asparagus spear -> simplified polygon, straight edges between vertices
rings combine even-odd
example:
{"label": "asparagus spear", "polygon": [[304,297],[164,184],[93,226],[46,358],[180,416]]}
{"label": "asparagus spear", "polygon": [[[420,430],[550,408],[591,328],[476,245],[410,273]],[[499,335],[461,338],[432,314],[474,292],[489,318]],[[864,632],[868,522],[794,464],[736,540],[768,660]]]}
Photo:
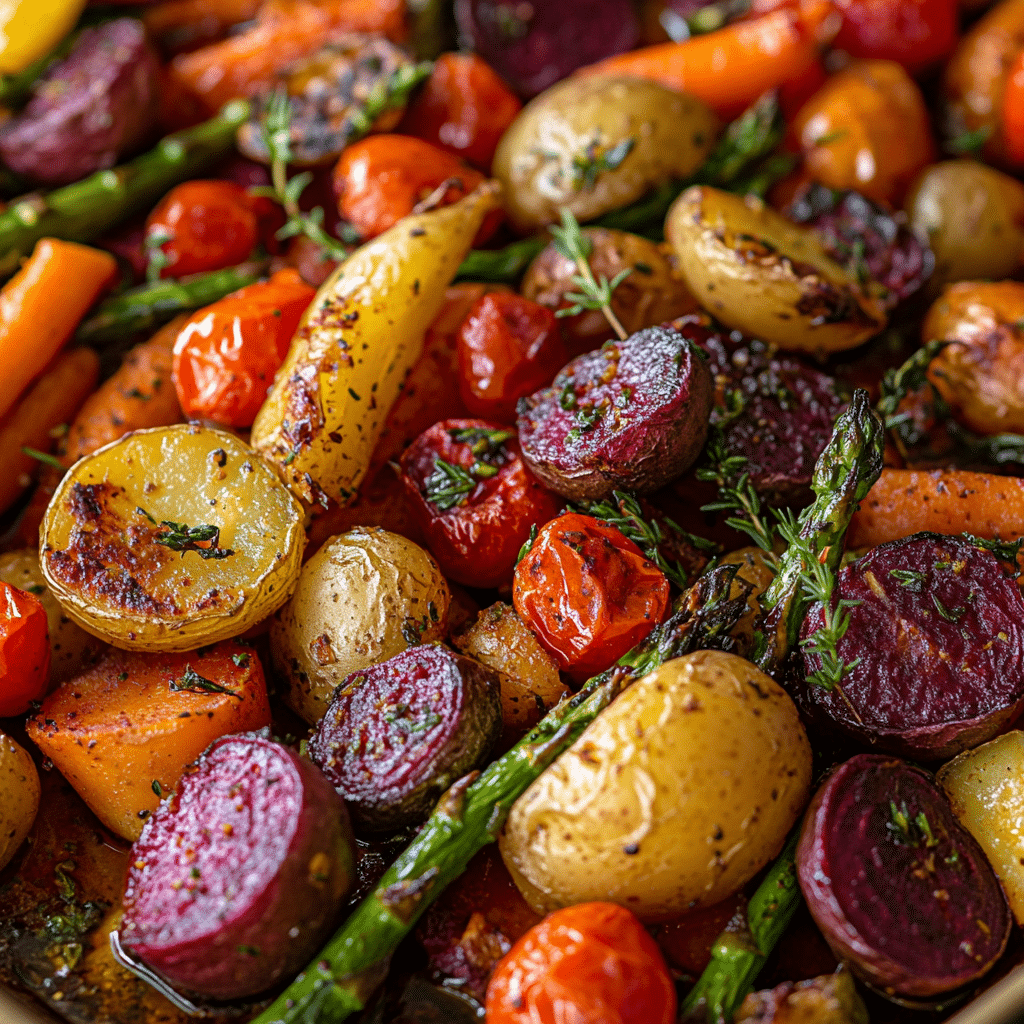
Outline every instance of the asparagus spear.
{"label": "asparagus spear", "polygon": [[250,105],[244,101],[232,101],[212,118],[194,127],[165,137],[151,150],[123,165],[96,173],[80,181],[43,195],[30,195],[12,203],[0,216],[0,273],[10,273],[41,237],[53,237],[75,241],[89,241],[132,214],[149,208],[174,185],[199,173],[215,160],[232,150],[236,129],[249,117]]}
{"label": "asparagus spear", "polygon": [[480,774],[469,775],[449,789],[419,834],[311,964],[252,1024],[336,1024],[362,1008],[387,972],[391,954],[426,909],[463,870],[480,848],[495,840],[513,803],[558,755],[565,750],[623,689],[667,660],[699,648],[731,646],[729,632],[746,608],[746,594],[729,598],[736,567],[726,566],[714,569],[677,600],[674,614],[609,670],[589,680],[574,698],[557,706],[524,739]]}
{"label": "asparagus spear", "polygon": [[257,281],[267,269],[267,262],[251,262],[196,276],[186,280],[165,279],[132,288],[101,303],[90,318],[80,325],[75,336],[77,341],[99,347],[122,339],[144,330],[153,329],[182,312],[190,311],[212,303],[238,289]]}

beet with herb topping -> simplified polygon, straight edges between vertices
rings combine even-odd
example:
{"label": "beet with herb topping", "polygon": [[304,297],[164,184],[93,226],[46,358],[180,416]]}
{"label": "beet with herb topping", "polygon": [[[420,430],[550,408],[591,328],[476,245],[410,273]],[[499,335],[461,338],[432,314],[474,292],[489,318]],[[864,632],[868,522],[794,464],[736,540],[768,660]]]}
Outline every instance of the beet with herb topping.
{"label": "beet with herb topping", "polygon": [[897,760],[864,753],[837,767],[814,797],[804,820],[797,852],[798,881],[812,915],[839,961],[848,962],[857,977],[893,996],[925,998],[953,991],[983,976],[1001,955],[1009,936],[1012,921],[1005,895],[980,846],[958,823],[946,799],[926,771]]}
{"label": "beet with herb topping", "polygon": [[517,426],[524,459],[535,475],[551,489],[573,500],[595,500],[609,496],[615,489],[652,492],[686,470],[694,462],[706,439],[712,400],[712,377],[700,350],[674,328],[663,326],[643,329],[623,341],[612,341],[569,362],[549,387],[519,401]]}
{"label": "beet with herb topping", "polygon": [[425,819],[444,790],[484,761],[501,732],[502,720],[498,674],[482,664],[435,644],[411,647],[388,660],[351,675],[340,685],[309,743],[308,753],[347,803],[357,827],[368,832],[390,830]]}
{"label": "beet with herb topping", "polygon": [[305,759],[271,739],[266,730],[219,738],[185,773],[174,795],[163,802],[133,846],[123,899],[124,915],[118,931],[122,947],[183,992],[220,1000],[237,999],[258,994],[299,970],[330,935],[354,877],[354,847],[346,809],[323,775]]}
{"label": "beet with herb topping", "polygon": [[[858,602],[848,609],[849,626],[837,645],[838,658],[851,667],[841,676],[841,692],[808,682],[798,688],[797,701],[819,721],[828,722],[853,739],[891,753],[923,760],[941,760],[989,739],[1024,707],[1024,596],[993,554],[962,538],[923,533],[877,547],[838,573],[834,599]],[[802,644],[824,624],[820,604],[807,614],[801,632]],[[808,677],[822,668],[821,657],[804,649]]]}

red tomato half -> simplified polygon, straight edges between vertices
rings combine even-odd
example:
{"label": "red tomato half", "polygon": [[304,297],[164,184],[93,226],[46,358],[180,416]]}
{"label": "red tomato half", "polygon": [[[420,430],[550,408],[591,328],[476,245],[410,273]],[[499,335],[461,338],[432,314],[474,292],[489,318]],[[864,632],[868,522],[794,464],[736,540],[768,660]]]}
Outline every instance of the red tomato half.
{"label": "red tomato half", "polygon": [[564,671],[580,682],[607,668],[638,643],[662,620],[669,606],[669,584],[663,573],[643,555],[643,551],[614,527],[586,515],[567,513],[548,523],[539,532],[532,547],[516,568],[513,586],[513,600],[517,612]]}
{"label": "red tomato half", "polygon": [[427,544],[447,578],[466,585],[485,588],[509,582],[520,548],[528,540],[531,526],[541,526],[557,514],[563,503],[532,476],[522,460],[514,429],[482,420],[452,419],[435,424],[412,442],[401,457],[402,480]]}
{"label": "red tomato half", "polygon": [[194,313],[182,327],[175,342],[172,375],[182,410],[191,418],[206,418],[230,427],[250,427],[276,375],[300,320],[316,291],[302,281],[296,270],[279,271],[269,281],[250,285]]}
{"label": "red tomato half", "polygon": [[26,712],[33,701],[41,700],[48,689],[51,654],[46,613],[42,604],[34,595],[0,581],[0,717],[8,717]]}
{"label": "red tomato half", "polygon": [[834,0],[842,15],[842,24],[833,44],[835,48],[848,51],[853,57],[887,59],[897,61],[913,72],[935,63],[952,52],[958,37],[958,17],[957,0]]}
{"label": "red tomato half", "polygon": [[495,969],[486,994],[486,1019],[489,1024],[671,1024],[675,1021],[677,1001],[674,984],[657,945],[630,911],[614,904],[597,902],[578,905],[554,912],[520,938]]}

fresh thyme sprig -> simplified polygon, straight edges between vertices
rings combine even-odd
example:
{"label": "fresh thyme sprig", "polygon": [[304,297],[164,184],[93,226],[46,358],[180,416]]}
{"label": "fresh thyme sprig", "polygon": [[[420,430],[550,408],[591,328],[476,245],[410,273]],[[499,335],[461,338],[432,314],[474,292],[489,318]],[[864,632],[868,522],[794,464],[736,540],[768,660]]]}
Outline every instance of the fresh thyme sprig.
{"label": "fresh thyme sprig", "polygon": [[136,511],[152,523],[162,528],[162,532],[157,533],[154,539],[156,543],[182,553],[183,557],[186,552],[194,551],[204,559],[221,559],[235,554],[233,550],[219,547],[220,528],[212,525],[202,525],[191,527],[185,524],[171,521],[158,521],[149,513],[140,507],[136,507]]}
{"label": "fresh thyme sprig", "polygon": [[585,310],[600,310],[604,315],[620,340],[626,340],[628,334],[611,308],[612,293],[631,272],[633,268],[625,268],[608,281],[603,274],[596,280],[588,261],[593,248],[591,241],[582,233],[578,222],[570,210],[561,208],[562,225],[550,227],[554,247],[563,257],[575,264],[579,273],[571,278],[572,283],[579,291],[566,293],[565,298],[575,304],[567,308],[556,311],[556,316],[562,317],[575,315]]}
{"label": "fresh thyme sprig", "polygon": [[987,539],[965,533],[963,538],[976,547],[989,551],[999,560],[1016,566],[1020,550],[1024,543],[1024,537],[1013,541],[1004,541],[996,539]]}
{"label": "fresh thyme sprig", "polygon": [[749,479],[749,473],[744,470],[747,460],[742,456],[728,454],[721,429],[713,425],[710,439],[705,449],[707,464],[697,468],[696,475],[699,480],[715,483],[719,492],[718,500],[702,506],[701,511],[732,513],[725,520],[726,525],[746,535],[765,552],[772,555],[775,538],[775,531],[763,513],[760,499]]}
{"label": "fresh thyme sprig", "polygon": [[932,340],[917,350],[899,367],[885,372],[880,383],[880,399],[877,405],[877,411],[882,416],[886,429],[892,430],[911,418],[908,412],[899,412],[899,406],[906,397],[926,387],[933,387],[927,376],[927,370],[933,360],[949,341]]}
{"label": "fresh thyme sprig", "polygon": [[54,455],[40,451],[34,448],[26,446],[21,446],[21,453],[55,469],[59,470],[62,474],[66,472],[66,468],[60,460]]}
{"label": "fresh thyme sprig", "polygon": [[191,666],[187,665],[184,675],[180,678],[171,682],[169,687],[173,691],[185,691],[197,693],[222,693],[241,699],[241,695],[230,689],[198,674]]}
{"label": "fresh thyme sprig", "polygon": [[463,467],[448,462],[438,456],[434,462],[434,470],[425,482],[426,499],[440,511],[446,511],[465,503],[470,492],[476,487],[478,481]]}
{"label": "fresh thyme sprig", "polygon": [[923,846],[930,848],[938,845],[939,840],[935,837],[929,821],[924,811],[919,811],[917,815],[911,817],[905,801],[903,800],[898,808],[894,800],[890,800],[890,820],[885,824],[895,842],[904,846]]}

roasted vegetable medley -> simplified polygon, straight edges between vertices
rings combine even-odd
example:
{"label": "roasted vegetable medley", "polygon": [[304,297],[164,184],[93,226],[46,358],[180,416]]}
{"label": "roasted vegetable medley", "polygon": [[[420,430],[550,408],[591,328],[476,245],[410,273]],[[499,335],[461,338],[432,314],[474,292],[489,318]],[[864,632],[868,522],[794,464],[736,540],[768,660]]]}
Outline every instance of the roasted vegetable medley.
{"label": "roasted vegetable medley", "polygon": [[1024,0],[3,0],[0,24],[0,984],[68,1024],[388,1024],[796,1024],[938,1024],[1024,968],[1024,372]]}

